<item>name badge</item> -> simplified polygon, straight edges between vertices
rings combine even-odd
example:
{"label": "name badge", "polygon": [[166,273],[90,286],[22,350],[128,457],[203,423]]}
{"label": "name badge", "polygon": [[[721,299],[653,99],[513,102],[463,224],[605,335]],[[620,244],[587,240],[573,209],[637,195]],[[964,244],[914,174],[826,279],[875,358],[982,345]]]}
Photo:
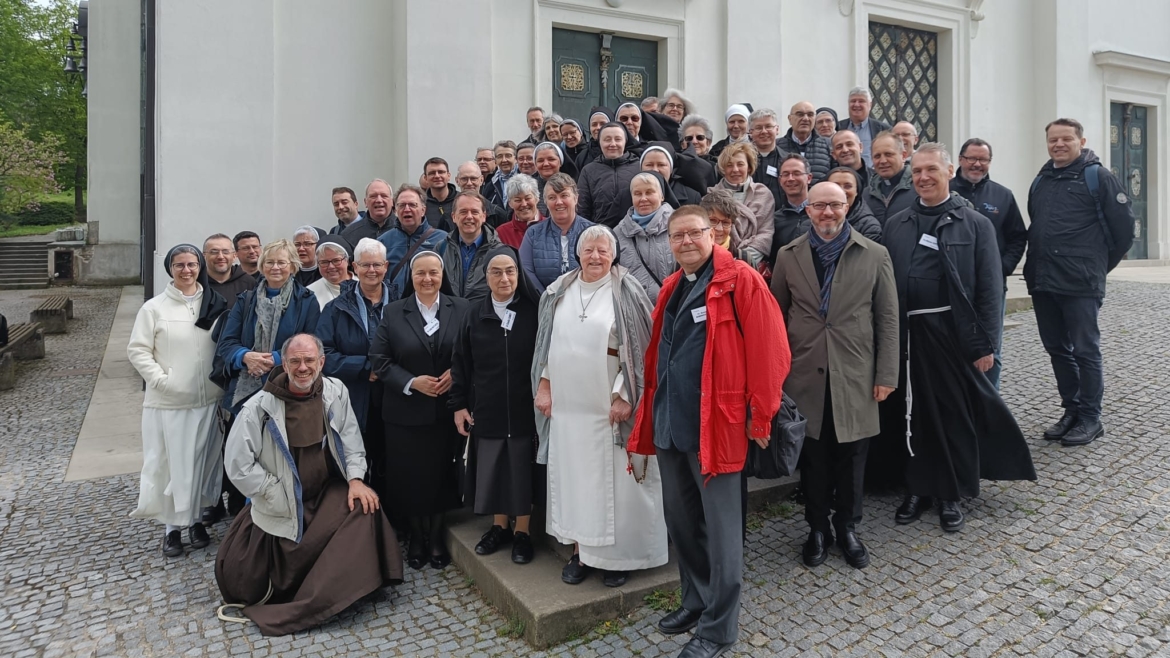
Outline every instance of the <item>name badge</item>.
{"label": "name badge", "polygon": [[691,312],[695,323],[705,322],[707,318],[707,309],[705,305],[703,307],[692,309]]}
{"label": "name badge", "polygon": [[767,174],[773,177],[778,177],[778,171],[776,167],[769,164],[766,169]]}
{"label": "name badge", "polygon": [[923,234],[920,239],[919,244],[933,250],[939,250],[937,237],[927,234]]}
{"label": "name badge", "polygon": [[424,331],[426,335],[431,336],[435,334],[438,330],[440,325],[438,318],[433,319],[424,326]]}
{"label": "name badge", "polygon": [[511,330],[516,316],[515,312],[511,310],[505,309],[503,317],[501,322],[503,330]]}

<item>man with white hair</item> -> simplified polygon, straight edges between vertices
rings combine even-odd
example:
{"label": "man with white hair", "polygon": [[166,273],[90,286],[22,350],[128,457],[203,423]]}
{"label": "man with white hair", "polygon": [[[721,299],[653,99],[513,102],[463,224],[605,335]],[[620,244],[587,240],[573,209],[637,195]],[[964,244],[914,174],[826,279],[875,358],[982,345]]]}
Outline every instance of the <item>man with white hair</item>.
{"label": "man with white hair", "polygon": [[[484,184],[485,180],[480,166],[475,162],[467,161],[457,167],[455,183],[459,192],[472,191],[478,192],[483,195]],[[507,211],[488,200],[487,224],[494,229],[507,222],[509,218]]]}
{"label": "man with white hair", "polygon": [[861,142],[863,159],[867,167],[872,167],[871,152],[871,143],[873,138],[880,133],[891,129],[890,125],[870,116],[873,98],[869,89],[863,86],[857,86],[850,90],[848,98],[849,116],[839,122],[837,126],[838,130],[848,129],[857,134]]}
{"label": "man with white hair", "polygon": [[364,203],[366,208],[365,215],[351,223],[341,234],[348,244],[355,244],[365,237],[376,239],[381,235],[393,228],[392,214],[394,197],[389,183],[381,179],[375,179],[366,186]]}
{"label": "man with white hair", "polygon": [[709,155],[717,159],[725,147],[733,142],[748,142],[748,120],[751,114],[751,107],[747,104],[732,104],[725,113],[725,125],[728,136],[712,145]]}
{"label": "man with white hair", "polygon": [[777,207],[785,198],[785,194],[780,185],[779,180],[780,163],[787,154],[777,144],[779,125],[776,113],[772,109],[763,108],[753,111],[748,120],[750,139],[758,154],[757,166],[753,175],[754,180],[768,188],[772,193]]}
{"label": "man with white hair", "polygon": [[918,146],[919,137],[917,129],[912,122],[904,121],[898,121],[893,127],[891,131],[895,135],[902,141],[905,154],[905,158],[908,162]]}
{"label": "man with white hair", "polygon": [[294,233],[293,241],[300,263],[300,269],[295,276],[296,280],[305,287],[322,278],[317,263],[316,249],[321,236],[325,233],[310,225],[300,226]]}

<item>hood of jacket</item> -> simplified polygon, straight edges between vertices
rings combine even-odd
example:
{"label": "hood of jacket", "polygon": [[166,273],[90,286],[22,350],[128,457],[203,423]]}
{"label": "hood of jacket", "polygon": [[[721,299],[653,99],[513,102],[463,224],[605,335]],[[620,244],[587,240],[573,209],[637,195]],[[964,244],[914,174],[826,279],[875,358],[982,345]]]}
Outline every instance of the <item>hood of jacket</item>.
{"label": "hood of jacket", "polygon": [[1042,167],[1040,171],[1040,175],[1058,175],[1067,172],[1079,172],[1084,169],[1086,165],[1094,163],[1100,164],[1100,158],[1091,149],[1085,148],[1077,158],[1067,166],[1058,168],[1055,165],[1053,160],[1049,159]]}

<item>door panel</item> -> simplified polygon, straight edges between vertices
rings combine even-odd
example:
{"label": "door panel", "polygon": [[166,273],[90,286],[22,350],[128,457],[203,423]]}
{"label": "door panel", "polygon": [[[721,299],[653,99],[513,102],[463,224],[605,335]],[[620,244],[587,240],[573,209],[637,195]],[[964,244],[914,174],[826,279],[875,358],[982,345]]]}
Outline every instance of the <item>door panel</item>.
{"label": "door panel", "polygon": [[1148,108],[1132,104],[1112,103],[1110,131],[1111,171],[1119,180],[1129,196],[1135,218],[1134,243],[1127,255],[1129,259],[1148,259],[1148,202],[1152,182],[1147,175],[1147,150],[1148,141],[1147,122]]}
{"label": "door panel", "polygon": [[871,110],[872,116],[891,125],[906,120],[915,126],[924,141],[938,141],[938,35],[932,32],[870,21],[869,26],[869,86],[874,98]]}
{"label": "door panel", "polygon": [[614,109],[624,101],[639,103],[645,96],[656,94],[658,43],[653,41],[616,36],[611,37],[609,50],[603,59],[603,34],[553,28],[553,111],[563,117],[576,119],[586,129],[589,111],[593,106],[601,105]]}

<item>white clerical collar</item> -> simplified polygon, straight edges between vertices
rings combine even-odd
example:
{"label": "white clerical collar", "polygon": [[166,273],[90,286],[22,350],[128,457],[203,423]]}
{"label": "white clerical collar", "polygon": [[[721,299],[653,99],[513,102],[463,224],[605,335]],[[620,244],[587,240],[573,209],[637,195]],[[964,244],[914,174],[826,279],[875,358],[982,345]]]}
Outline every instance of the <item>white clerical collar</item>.
{"label": "white clerical collar", "polygon": [[685,274],[686,279],[692,283],[697,280],[697,272],[695,273]]}

